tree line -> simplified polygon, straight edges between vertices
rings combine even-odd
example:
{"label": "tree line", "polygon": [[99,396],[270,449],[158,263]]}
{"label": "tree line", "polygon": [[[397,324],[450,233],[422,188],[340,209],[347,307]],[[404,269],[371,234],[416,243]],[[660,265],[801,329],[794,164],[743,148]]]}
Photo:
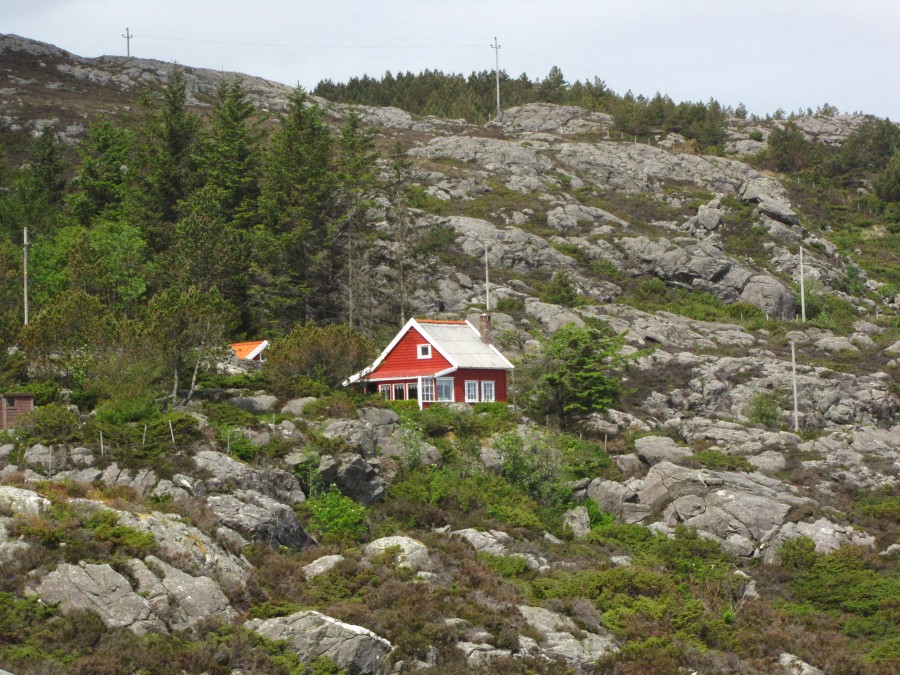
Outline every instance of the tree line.
{"label": "tree line", "polygon": [[[610,90],[601,78],[568,83],[560,68],[553,66],[545,78],[532,80],[525,73],[514,79],[504,71],[500,71],[500,90],[502,107],[509,108],[535,102],[544,102],[576,106],[613,115],[616,128],[624,134],[643,136],[651,133],[676,132],[696,141],[703,150],[720,146],[724,143],[727,118],[733,115],[746,117],[747,112],[743,104],[734,109],[726,107],[714,99],[707,102],[674,102],[669,96],[658,93],[650,98],[629,92],[621,96]],[[312,93],[334,101],[359,104],[397,107],[419,115],[429,115],[478,123],[486,122],[496,117],[496,74],[492,71],[473,72],[469,76],[432,70],[425,70],[420,73],[387,73],[379,79],[367,75],[349,79],[345,84],[322,79]]]}

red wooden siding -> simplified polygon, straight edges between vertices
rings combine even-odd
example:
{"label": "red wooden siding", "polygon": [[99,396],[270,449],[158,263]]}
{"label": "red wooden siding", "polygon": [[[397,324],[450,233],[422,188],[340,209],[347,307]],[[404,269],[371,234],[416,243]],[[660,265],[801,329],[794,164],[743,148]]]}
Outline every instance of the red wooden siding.
{"label": "red wooden siding", "polygon": [[366,379],[397,378],[407,378],[432,375],[438,372],[448,369],[451,365],[436,349],[432,348],[430,359],[418,359],[417,354],[417,346],[428,342],[415,328],[411,328],[392,349],[375,371],[369,374]]}
{"label": "red wooden siding", "polygon": [[13,426],[16,419],[21,416],[34,409],[34,397],[30,394],[8,394],[4,395],[0,395],[0,429],[5,429]]}
{"label": "red wooden siding", "polygon": [[479,403],[481,399],[481,382],[489,380],[494,382],[495,390],[495,401],[502,402],[507,402],[507,371],[501,370],[475,369],[459,369],[446,377],[454,377],[454,397],[456,402],[465,402],[465,380],[474,380],[479,382]]}

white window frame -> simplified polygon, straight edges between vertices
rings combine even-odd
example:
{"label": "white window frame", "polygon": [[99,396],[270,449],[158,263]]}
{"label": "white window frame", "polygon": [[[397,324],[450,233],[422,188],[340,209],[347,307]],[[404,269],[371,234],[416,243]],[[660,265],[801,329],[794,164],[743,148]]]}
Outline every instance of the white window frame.
{"label": "white window frame", "polygon": [[392,400],[392,384],[380,384],[379,387],[379,393],[383,399],[388,401]]}
{"label": "white window frame", "polygon": [[479,382],[474,380],[465,380],[465,402],[470,403],[474,403],[479,401]]}
{"label": "white window frame", "polygon": [[496,398],[496,388],[494,380],[486,380],[481,382],[481,400],[484,402],[495,402]]}
{"label": "white window frame", "polygon": [[431,377],[422,377],[419,390],[420,395],[419,400],[422,403],[432,403],[436,401],[436,394],[435,379]]}
{"label": "white window frame", "polygon": [[[454,378],[435,378],[435,395],[437,402],[455,402],[455,393]],[[449,384],[450,391],[450,398],[442,398],[440,389],[442,385],[445,387]]]}
{"label": "white window frame", "polygon": [[432,359],[432,348],[431,344],[426,343],[424,344],[417,344],[417,358],[421,360],[422,359]]}

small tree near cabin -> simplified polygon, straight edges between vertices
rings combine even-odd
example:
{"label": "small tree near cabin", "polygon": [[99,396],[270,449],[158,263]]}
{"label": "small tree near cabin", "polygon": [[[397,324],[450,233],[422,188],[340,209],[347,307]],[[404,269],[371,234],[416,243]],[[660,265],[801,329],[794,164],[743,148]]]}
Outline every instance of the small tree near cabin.
{"label": "small tree near cabin", "polygon": [[624,342],[624,336],[606,333],[596,328],[587,327],[582,328],[570,323],[559,329],[543,346],[542,353],[529,369],[531,376],[531,390],[526,397],[529,412],[542,418],[552,417],[561,421],[569,420],[592,412],[605,410],[617,402],[621,393],[621,384],[618,378],[609,373],[610,369],[622,363],[624,359],[620,352]]}

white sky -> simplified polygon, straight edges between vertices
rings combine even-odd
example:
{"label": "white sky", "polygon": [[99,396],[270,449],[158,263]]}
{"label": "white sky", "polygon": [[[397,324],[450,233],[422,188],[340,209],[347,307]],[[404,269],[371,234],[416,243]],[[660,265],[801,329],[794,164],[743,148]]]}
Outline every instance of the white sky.
{"label": "white sky", "polygon": [[766,114],[782,108],[789,112],[829,103],[846,112],[858,111],[900,120],[900,2],[893,0],[558,0],[552,2],[532,0],[257,0],[0,0],[0,33],[13,33],[53,44],[83,57],[125,53],[124,28],[132,30],[132,55],[178,62],[184,65],[238,71],[312,89],[321,78],[344,82],[348,77],[433,69],[464,74],[494,68],[493,36],[500,40],[500,67],[515,78],[525,71],[532,79],[545,77],[551,66],[558,65],[569,81],[601,77],[616,93],[669,94],[675,101],[716,99],[728,106],[743,102],[751,112]]}

